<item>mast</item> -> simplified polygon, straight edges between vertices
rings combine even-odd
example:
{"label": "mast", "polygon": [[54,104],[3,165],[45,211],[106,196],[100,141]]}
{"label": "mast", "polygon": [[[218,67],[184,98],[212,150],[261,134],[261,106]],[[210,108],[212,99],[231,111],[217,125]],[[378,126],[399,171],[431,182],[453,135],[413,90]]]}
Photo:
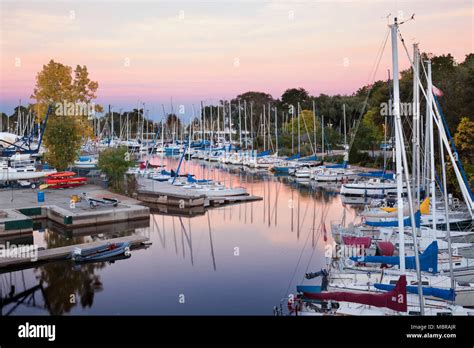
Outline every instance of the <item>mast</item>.
{"label": "mast", "polygon": [[[444,152],[443,143],[442,139],[441,132],[439,132],[439,137],[440,155],[442,171],[443,186],[444,200],[445,216],[446,224],[446,230],[448,245],[448,251],[449,265],[450,265],[449,269],[451,281],[451,289],[455,290],[455,281],[453,273],[453,265],[452,254],[451,239],[449,217],[448,194],[447,186],[446,173]],[[454,298],[453,301],[454,303]]]}
{"label": "mast", "polygon": [[230,143],[232,146],[232,116],[231,112],[232,112],[231,106],[231,102],[229,99],[229,129]]}
{"label": "mast", "polygon": [[278,133],[277,128],[278,130],[277,123],[277,106],[275,105],[275,137],[275,152],[278,157]]}
{"label": "mast", "polygon": [[298,132],[298,153],[302,152],[301,151],[300,146],[300,115],[300,105],[298,101],[297,106],[297,114],[298,120],[297,118]]}
{"label": "mast", "polygon": [[321,117],[322,117],[321,129],[322,135],[322,158],[324,161],[325,155],[325,149],[324,132],[324,116],[322,113]]}
{"label": "mast", "polygon": [[316,123],[316,119],[315,106],[315,102],[313,99],[312,103],[313,113],[313,124],[314,142],[314,154],[316,157],[317,149],[317,140]]}
{"label": "mast", "polygon": [[394,25],[390,25],[391,33],[393,70],[393,112],[395,120],[396,142],[396,168],[397,190],[397,209],[399,233],[399,258],[401,275],[406,274],[405,263],[404,226],[404,219],[403,208],[404,204],[402,195],[403,191],[403,170],[405,175],[405,181],[407,185],[407,194],[410,216],[414,249],[416,267],[418,284],[418,290],[420,309],[420,314],[424,316],[424,309],[422,285],[418,250],[417,239],[417,232],[415,218],[413,208],[408,168],[408,162],[406,156],[400,112],[399,78],[398,55],[397,39],[398,27],[397,18],[394,18]]}
{"label": "mast", "polygon": [[245,135],[244,139],[245,143],[245,148],[247,151],[248,146],[247,131],[247,107],[246,100],[244,100],[244,121]]}
{"label": "mast", "polygon": [[414,152],[413,157],[413,161],[412,170],[413,178],[417,181],[413,183],[416,190],[415,199],[416,197],[415,203],[417,207],[420,205],[421,198],[420,197],[420,151],[419,147],[420,131],[420,116],[419,93],[418,81],[419,77],[419,57],[418,44],[414,42],[413,47],[414,64],[413,73],[413,110],[414,114],[413,123],[413,144],[412,151]]}
{"label": "mast", "polygon": [[434,118],[432,107],[432,82],[431,61],[426,61],[427,67],[428,78],[427,85],[427,108],[429,115],[427,120],[429,123],[429,135],[430,169],[430,182],[431,206],[432,226],[433,232],[436,232],[436,195],[435,190],[436,188],[435,173],[434,150],[435,152],[434,143],[434,134],[433,116]]}
{"label": "mast", "polygon": [[266,123],[266,117],[265,104],[263,104],[263,114],[260,116],[263,116],[263,126],[262,130],[263,142],[264,146],[263,150],[266,151],[266,131],[265,127]]}
{"label": "mast", "polygon": [[217,109],[217,142],[219,146],[220,137],[219,139],[220,133],[220,123],[219,125],[220,119],[220,107],[218,102]]}
{"label": "mast", "polygon": [[347,146],[347,142],[346,127],[346,117],[345,104],[343,104],[343,120],[344,136],[344,147],[346,150]]}
{"label": "mast", "polygon": [[295,109],[294,105],[291,105],[292,109],[291,118],[291,126],[292,130],[291,134],[292,140],[292,154],[294,154],[294,113]]}
{"label": "mast", "polygon": [[253,126],[253,103],[251,100],[250,105],[250,115],[251,119],[250,123],[251,129],[252,145],[251,148],[253,154],[254,147],[254,143]]}
{"label": "mast", "polygon": [[239,98],[238,101],[238,108],[239,126],[239,145],[242,149],[242,129],[241,112],[241,102]]}
{"label": "mast", "polygon": [[113,141],[114,133],[114,120],[113,111],[113,107],[109,105],[109,110],[111,117],[111,138]]}

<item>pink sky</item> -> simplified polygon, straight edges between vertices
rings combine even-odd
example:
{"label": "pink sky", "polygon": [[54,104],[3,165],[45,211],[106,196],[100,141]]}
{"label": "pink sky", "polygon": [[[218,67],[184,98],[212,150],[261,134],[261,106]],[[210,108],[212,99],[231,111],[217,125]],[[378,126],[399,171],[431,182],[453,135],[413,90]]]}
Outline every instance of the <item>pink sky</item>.
{"label": "pink sky", "polygon": [[[461,62],[468,53],[473,52],[473,1],[372,1],[366,0],[344,1],[255,1],[193,2],[149,1],[143,2],[121,1],[106,1],[77,3],[66,1],[15,2],[3,0],[0,4],[1,29],[0,90],[0,110],[10,113],[20,98],[26,104],[34,86],[36,72],[51,59],[73,66],[79,64],[87,66],[91,77],[99,82],[98,103],[113,104],[115,109],[133,107],[144,101],[153,116],[161,113],[161,103],[169,104],[171,96],[175,104],[185,104],[190,115],[190,104],[198,105],[201,100],[210,103],[251,90],[267,92],[277,98],[289,87],[303,87],[313,94],[351,93],[368,82],[377,52],[387,29],[387,20],[383,18],[390,13],[406,18],[416,12],[415,20],[402,26],[401,31],[410,50],[413,42],[419,42],[421,50],[437,54],[450,53]],[[385,78],[387,68],[391,68],[389,41],[378,71],[377,78]],[[400,65],[406,68],[409,61],[400,49]]]}

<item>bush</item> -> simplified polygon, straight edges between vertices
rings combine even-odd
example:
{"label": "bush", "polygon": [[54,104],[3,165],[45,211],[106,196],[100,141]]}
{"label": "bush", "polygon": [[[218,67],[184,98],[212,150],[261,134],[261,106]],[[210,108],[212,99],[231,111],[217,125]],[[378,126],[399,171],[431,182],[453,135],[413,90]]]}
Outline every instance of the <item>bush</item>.
{"label": "bush", "polygon": [[113,191],[119,192],[123,192],[124,175],[132,163],[129,159],[127,147],[120,147],[118,148],[110,148],[105,150],[100,153],[99,158],[98,166],[101,171],[107,175],[109,181],[109,185]]}

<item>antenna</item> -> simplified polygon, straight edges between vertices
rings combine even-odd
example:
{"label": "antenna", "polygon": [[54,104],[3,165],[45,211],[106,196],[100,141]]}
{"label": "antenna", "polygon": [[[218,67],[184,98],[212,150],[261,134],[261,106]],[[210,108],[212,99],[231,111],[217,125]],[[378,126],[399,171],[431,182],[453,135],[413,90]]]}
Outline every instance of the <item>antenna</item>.
{"label": "antenna", "polygon": [[415,14],[413,13],[411,17],[404,21],[398,24],[401,25],[409,21],[414,20],[415,20]]}
{"label": "antenna", "polygon": [[391,13],[390,13],[387,15],[380,18],[382,19],[386,19],[388,24],[389,22],[389,20],[391,16]]}

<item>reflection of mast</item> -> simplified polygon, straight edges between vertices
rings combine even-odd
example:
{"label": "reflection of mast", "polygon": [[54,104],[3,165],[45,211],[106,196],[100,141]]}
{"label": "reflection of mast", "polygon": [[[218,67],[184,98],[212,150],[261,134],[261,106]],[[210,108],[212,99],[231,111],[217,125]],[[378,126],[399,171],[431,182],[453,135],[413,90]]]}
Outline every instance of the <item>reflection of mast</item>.
{"label": "reflection of mast", "polygon": [[[192,238],[190,226],[190,219],[189,222],[189,236],[186,230],[181,217],[179,217],[180,222],[182,230],[182,242],[183,240],[183,233],[186,238],[188,245],[190,249],[191,264],[193,265],[193,257]],[[183,243],[183,258],[184,256],[184,241]]]}
{"label": "reflection of mast", "polygon": [[299,193],[298,198],[297,215],[297,239],[299,239],[300,231],[300,199],[301,195]]}
{"label": "reflection of mast", "polygon": [[[11,292],[5,298],[0,296],[0,316],[6,315],[7,316],[11,314],[21,305],[29,307],[39,308],[43,308],[47,309],[48,313],[52,315],[50,308],[41,280],[39,284],[14,295],[15,290],[15,286],[11,284]],[[36,299],[34,295],[39,290],[40,290],[44,300],[44,307],[36,306]],[[16,304],[4,314],[3,312],[3,308],[13,303],[14,303]]]}
{"label": "reflection of mast", "polygon": [[175,228],[174,217],[172,217],[173,234],[174,235],[175,251],[176,255],[178,254],[176,234]]}
{"label": "reflection of mast", "polygon": [[291,230],[293,233],[294,227],[294,222],[293,224],[294,218],[294,200],[293,202],[294,191],[292,187],[291,190]]}
{"label": "reflection of mast", "polygon": [[313,197],[313,211],[312,228],[312,246],[314,249],[315,245],[315,226],[316,208],[316,199],[317,198]]}
{"label": "reflection of mast", "polygon": [[277,219],[278,203],[279,189],[280,191],[281,182],[278,182],[277,185],[276,189],[275,202],[274,207],[272,213],[272,218],[274,215],[274,221],[275,227],[277,224]]}
{"label": "reflection of mast", "polygon": [[160,239],[162,245],[165,250],[166,246],[166,242],[164,230],[163,228],[163,233],[162,233],[158,223],[157,222],[155,218],[155,214],[152,214],[153,223],[156,228],[158,235]]}
{"label": "reflection of mast", "polygon": [[267,181],[268,185],[268,227],[272,226],[271,225],[270,216],[271,201],[270,197],[271,193],[270,180]]}
{"label": "reflection of mast", "polygon": [[211,229],[210,218],[210,214],[209,212],[207,213],[208,219],[208,226],[210,242],[211,254],[213,263],[213,267],[216,272],[216,264],[214,252],[212,238]]}

